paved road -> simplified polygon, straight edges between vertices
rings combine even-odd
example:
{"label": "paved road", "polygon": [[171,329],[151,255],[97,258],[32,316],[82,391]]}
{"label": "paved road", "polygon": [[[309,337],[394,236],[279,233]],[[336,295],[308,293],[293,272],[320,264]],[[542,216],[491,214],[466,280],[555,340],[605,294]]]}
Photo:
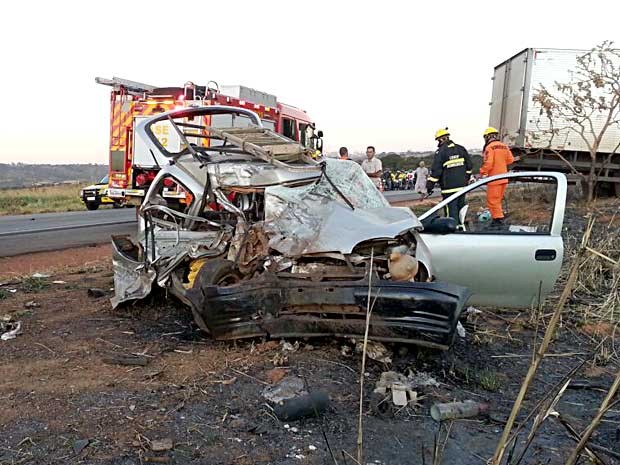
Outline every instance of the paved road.
{"label": "paved road", "polygon": [[[104,243],[109,242],[111,234],[130,234],[136,231],[136,211],[132,208],[125,209],[104,209],[93,211],[86,211],[29,215],[7,216],[0,216],[0,257],[41,251],[58,250],[73,247]],[[421,195],[408,191],[389,191],[384,193],[389,202],[396,202],[419,199]]]}
{"label": "paved road", "polygon": [[[400,190],[396,191],[385,191],[384,196],[391,202],[398,202],[412,200],[417,200],[421,198],[421,195],[409,190]],[[433,197],[437,195],[437,191],[435,191]]]}
{"label": "paved road", "polygon": [[93,211],[89,211],[10,216],[0,216],[0,257],[40,251],[57,250],[72,247],[104,243],[109,241],[111,234],[129,234],[135,231],[136,226],[136,213],[134,208],[129,209],[105,209]]}

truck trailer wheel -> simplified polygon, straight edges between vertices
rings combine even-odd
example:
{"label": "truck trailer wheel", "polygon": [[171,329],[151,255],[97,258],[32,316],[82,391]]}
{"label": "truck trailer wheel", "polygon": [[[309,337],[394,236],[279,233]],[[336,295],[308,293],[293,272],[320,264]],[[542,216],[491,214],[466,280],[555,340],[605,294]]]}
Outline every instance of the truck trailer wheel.
{"label": "truck trailer wheel", "polygon": [[100,203],[96,201],[87,201],[89,202],[85,202],[86,208],[89,210],[97,210],[99,207]]}

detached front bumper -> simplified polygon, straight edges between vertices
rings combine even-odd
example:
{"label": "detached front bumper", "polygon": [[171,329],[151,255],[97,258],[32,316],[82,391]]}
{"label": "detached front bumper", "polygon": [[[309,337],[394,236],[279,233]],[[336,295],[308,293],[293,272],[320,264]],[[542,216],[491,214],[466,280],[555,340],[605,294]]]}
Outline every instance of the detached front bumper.
{"label": "detached front bumper", "polygon": [[[363,338],[368,296],[368,284],[367,280],[355,281],[310,282],[303,280],[278,279],[275,275],[264,275],[260,278],[231,286],[195,286],[190,298],[215,338],[225,340],[260,336],[281,337],[335,336]],[[409,343],[442,349],[447,349],[451,344],[459,317],[470,295],[466,288],[446,283],[414,283],[373,280],[371,297],[372,313],[368,337],[374,340]]]}

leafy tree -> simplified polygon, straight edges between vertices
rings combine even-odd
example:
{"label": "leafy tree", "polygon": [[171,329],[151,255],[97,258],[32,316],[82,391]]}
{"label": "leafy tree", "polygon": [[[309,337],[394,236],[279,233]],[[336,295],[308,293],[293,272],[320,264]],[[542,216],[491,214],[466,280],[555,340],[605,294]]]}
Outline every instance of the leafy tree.
{"label": "leafy tree", "polygon": [[577,63],[567,82],[557,82],[550,88],[541,85],[532,99],[539,105],[541,115],[545,115],[549,123],[548,127],[533,135],[534,138],[545,139],[550,150],[555,139],[563,139],[569,134],[577,134],[587,147],[590,155],[590,165],[587,174],[580,172],[557,150],[552,150],[574,173],[579,175],[587,186],[586,198],[589,203],[593,200],[598,177],[620,147],[620,140],[611,152],[603,154],[599,153],[604,138],[611,128],[620,126],[620,51],[613,48],[613,42],[605,41],[588,52],[577,58]]}

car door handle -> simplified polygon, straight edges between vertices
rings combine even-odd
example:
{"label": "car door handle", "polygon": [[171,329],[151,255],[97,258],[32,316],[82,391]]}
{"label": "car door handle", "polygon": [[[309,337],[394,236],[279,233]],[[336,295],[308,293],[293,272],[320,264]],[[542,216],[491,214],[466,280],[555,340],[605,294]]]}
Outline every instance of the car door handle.
{"label": "car door handle", "polygon": [[552,261],[556,259],[557,254],[556,250],[552,249],[538,249],[535,253],[535,260],[540,261]]}

